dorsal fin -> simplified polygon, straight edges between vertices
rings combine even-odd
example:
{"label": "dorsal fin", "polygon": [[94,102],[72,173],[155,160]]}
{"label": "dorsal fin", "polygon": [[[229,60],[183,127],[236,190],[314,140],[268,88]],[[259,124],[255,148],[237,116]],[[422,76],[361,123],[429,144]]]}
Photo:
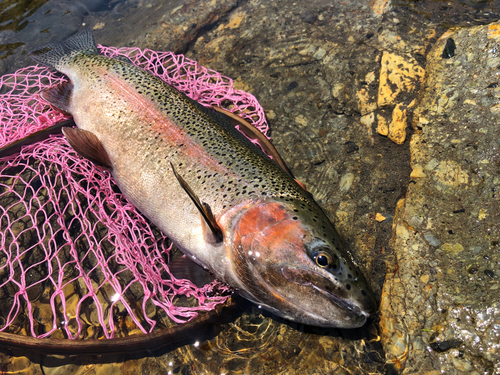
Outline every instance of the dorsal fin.
{"label": "dorsal fin", "polygon": [[61,68],[70,64],[74,57],[80,54],[99,54],[99,51],[95,43],[92,33],[89,29],[85,28],[75,34],[59,42],[46,44],[29,53],[29,56],[37,62],[47,66],[49,66],[61,71]]}
{"label": "dorsal fin", "polygon": [[83,129],[66,127],[62,129],[64,135],[74,150],[81,156],[106,169],[111,169],[112,165],[110,158],[104,147],[96,135],[89,131]]}
{"label": "dorsal fin", "polygon": [[242,132],[246,136],[251,139],[256,139],[263,150],[269,157],[270,155],[273,161],[274,161],[293,179],[307,192],[306,186],[295,178],[292,173],[286,165],[276,149],[267,137],[263,134],[257,129],[242,118],[228,111],[218,107],[214,106],[212,108],[216,111],[225,115],[228,119],[234,126],[238,126],[238,130]]}
{"label": "dorsal fin", "polygon": [[191,188],[187,183],[176,171],[172,163],[170,163],[174,174],[181,186],[186,192],[200,212],[205,222],[208,226],[213,236],[213,241],[216,243],[221,243],[223,240],[223,235],[222,231],[217,222],[213,214],[209,205],[204,202],[201,202],[197,196]]}
{"label": "dorsal fin", "polygon": [[228,111],[218,107],[213,106],[212,108],[228,117],[229,121],[235,126],[239,126],[239,130],[246,136],[251,139],[257,139],[257,140],[265,153],[272,157],[273,160],[286,172],[294,179],[292,172],[288,168],[281,157],[276,149],[265,135],[263,134],[257,129],[242,118]]}

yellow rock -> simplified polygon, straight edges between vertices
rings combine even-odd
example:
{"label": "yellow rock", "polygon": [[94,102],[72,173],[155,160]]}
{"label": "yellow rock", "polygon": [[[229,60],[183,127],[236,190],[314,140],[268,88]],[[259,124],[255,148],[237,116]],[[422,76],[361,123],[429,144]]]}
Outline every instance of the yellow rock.
{"label": "yellow rock", "polygon": [[332,93],[333,97],[338,98],[340,96],[341,90],[345,87],[341,84],[338,83],[333,86]]}
{"label": "yellow rock", "polygon": [[361,114],[363,115],[372,112],[376,109],[377,109],[377,104],[373,99],[372,101],[369,95],[369,91],[365,88],[361,88],[356,94],[356,95],[358,99],[358,105],[360,109]]}
{"label": "yellow rock", "polygon": [[29,374],[35,374],[36,372],[35,371],[31,372],[26,371],[35,366],[29,366],[32,365],[31,361],[26,357],[11,357],[9,361],[2,366],[2,369],[6,369],[4,370],[6,371],[1,373],[12,374],[18,373]]}
{"label": "yellow rock", "polygon": [[370,84],[375,81],[376,78],[375,73],[374,71],[370,72],[365,75],[365,81],[369,84]]}
{"label": "yellow rock", "polygon": [[277,117],[275,112],[272,110],[268,110],[270,111],[266,111],[266,117],[271,120],[273,120]]}
{"label": "yellow rock", "polygon": [[452,186],[458,186],[461,184],[467,184],[469,181],[469,176],[466,172],[462,170],[461,166],[457,163],[453,161],[446,160],[441,162],[435,172],[437,181],[445,185]]}
{"label": "yellow rock", "polygon": [[303,115],[299,115],[295,117],[295,121],[301,125],[304,126],[308,125],[307,124],[307,120]]}
{"label": "yellow rock", "polygon": [[377,115],[377,133],[379,133],[381,135],[387,136],[389,131],[389,127],[386,120],[382,115],[378,114]]}
{"label": "yellow rock", "polygon": [[463,103],[465,104],[476,105],[478,104],[472,99],[466,99],[466,101],[465,99]]}
{"label": "yellow rock", "polygon": [[[382,57],[379,83],[378,102],[378,106],[392,105],[396,104],[395,99],[400,92],[410,92],[414,90],[417,83],[423,79],[425,72],[411,56],[401,56],[385,51],[384,50]],[[395,90],[392,86],[396,86]]]}
{"label": "yellow rock", "polygon": [[249,85],[243,81],[241,77],[236,78],[238,79],[233,80],[233,87],[237,90],[243,90],[241,91],[251,92],[252,90],[250,86],[251,85]]}
{"label": "yellow rock", "polygon": [[373,10],[376,15],[383,15],[387,10],[389,6],[390,8],[390,0],[375,0],[372,4],[371,6]]}
{"label": "yellow rock", "polygon": [[496,113],[500,111],[500,104],[497,104],[493,106],[490,109],[490,110],[492,113]]}
{"label": "yellow rock", "polygon": [[429,280],[429,275],[422,275],[420,278],[420,279],[423,283],[427,284]]}
{"label": "yellow rock", "polygon": [[488,38],[492,39],[496,39],[500,38],[500,24],[490,24],[488,28]]}
{"label": "yellow rock", "polygon": [[373,113],[370,113],[361,117],[360,122],[364,125],[370,128],[374,122],[374,120],[375,118]]}
{"label": "yellow rock", "polygon": [[338,217],[339,222],[342,222],[346,220],[348,216],[348,213],[344,211],[337,211],[336,213],[337,219]]}
{"label": "yellow rock", "polygon": [[462,245],[458,243],[454,244],[446,243],[441,246],[441,248],[442,250],[453,255],[456,255],[462,252],[463,252],[464,249]]}
{"label": "yellow rock", "polygon": [[403,225],[398,224],[396,227],[396,235],[400,238],[408,238],[409,236],[409,232],[407,228]]}
{"label": "yellow rock", "polygon": [[456,369],[462,372],[463,373],[471,373],[469,372],[473,369],[472,368],[471,364],[467,361],[463,359],[459,358],[454,358],[453,357],[452,362]]}
{"label": "yellow rock", "polygon": [[386,219],[387,218],[382,215],[383,214],[377,213],[375,219],[376,220],[379,222],[385,221]]}
{"label": "yellow rock", "polygon": [[350,188],[351,187],[354,180],[354,174],[352,173],[348,173],[343,176],[342,177],[340,183],[340,189],[342,193],[346,193]]}
{"label": "yellow rock", "polygon": [[414,165],[410,176],[412,178],[417,178],[424,177],[426,176],[421,165]]}
{"label": "yellow rock", "polygon": [[233,29],[239,27],[244,17],[244,13],[238,12],[240,13],[235,13],[230,19],[226,27]]}
{"label": "yellow rock", "polygon": [[406,136],[407,119],[406,114],[406,107],[402,104],[397,104],[393,111],[392,120],[389,126],[388,138],[397,144],[403,144],[405,140]]}
{"label": "yellow rock", "polygon": [[322,48],[320,48],[314,53],[313,57],[318,60],[320,60],[325,56],[326,52],[327,51]]}
{"label": "yellow rock", "polygon": [[95,30],[99,30],[104,28],[105,27],[105,23],[103,22],[99,22],[91,29]]}

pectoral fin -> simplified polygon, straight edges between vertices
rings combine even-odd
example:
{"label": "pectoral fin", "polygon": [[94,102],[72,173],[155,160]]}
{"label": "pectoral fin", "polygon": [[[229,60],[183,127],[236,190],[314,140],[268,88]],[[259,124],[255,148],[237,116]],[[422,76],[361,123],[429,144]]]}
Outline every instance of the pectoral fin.
{"label": "pectoral fin", "polygon": [[223,240],[223,235],[222,231],[217,222],[213,214],[209,205],[204,202],[201,202],[197,196],[187,183],[176,171],[172,163],[171,162],[171,166],[174,174],[181,186],[186,192],[200,212],[213,237],[211,242],[216,243],[221,243]]}
{"label": "pectoral fin", "polygon": [[74,150],[81,156],[106,169],[111,169],[112,165],[110,158],[104,147],[96,135],[89,131],[77,128],[71,128],[67,127],[62,129],[64,135]]}

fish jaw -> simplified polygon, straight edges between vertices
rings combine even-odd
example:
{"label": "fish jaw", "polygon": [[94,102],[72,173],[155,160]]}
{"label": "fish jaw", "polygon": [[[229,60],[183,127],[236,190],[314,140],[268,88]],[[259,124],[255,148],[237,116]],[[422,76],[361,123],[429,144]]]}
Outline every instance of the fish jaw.
{"label": "fish jaw", "polygon": [[326,248],[323,239],[317,238],[309,229],[308,217],[301,217],[285,203],[261,201],[246,209],[237,219],[234,225],[234,234],[231,246],[233,270],[243,296],[278,315],[305,324],[324,327],[353,328],[362,326],[376,309],[375,299],[362,275],[358,274],[354,275],[347,270],[356,268],[347,254],[338,249],[334,249],[334,254],[339,258],[339,265],[334,269],[325,269],[317,265],[311,254],[315,254],[315,248]]}

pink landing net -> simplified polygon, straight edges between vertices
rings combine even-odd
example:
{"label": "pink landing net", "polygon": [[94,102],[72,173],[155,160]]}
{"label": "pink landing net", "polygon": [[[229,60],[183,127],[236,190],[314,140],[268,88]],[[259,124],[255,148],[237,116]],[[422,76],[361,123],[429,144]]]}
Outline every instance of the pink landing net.
{"label": "pink landing net", "polygon": [[[210,310],[228,298],[228,288],[216,281],[199,289],[187,280],[177,280],[171,275],[167,264],[171,251],[170,241],[129,203],[118,190],[109,174],[94,167],[92,163],[79,157],[68,145],[61,135],[26,147],[20,153],[0,160],[0,331],[30,335],[34,337],[91,338],[126,336],[140,331],[148,334],[154,327],[169,326],[172,322],[183,323],[197,316],[198,312]],[[232,80],[181,55],[134,48],[98,47],[109,57],[126,56],[135,64],[151,72],[204,105],[222,107],[243,117],[264,133],[268,130],[262,109],[253,95],[233,89]],[[67,118],[38,98],[39,90],[63,82],[66,78],[46,68],[36,66],[25,68],[0,78],[0,147]]]}

